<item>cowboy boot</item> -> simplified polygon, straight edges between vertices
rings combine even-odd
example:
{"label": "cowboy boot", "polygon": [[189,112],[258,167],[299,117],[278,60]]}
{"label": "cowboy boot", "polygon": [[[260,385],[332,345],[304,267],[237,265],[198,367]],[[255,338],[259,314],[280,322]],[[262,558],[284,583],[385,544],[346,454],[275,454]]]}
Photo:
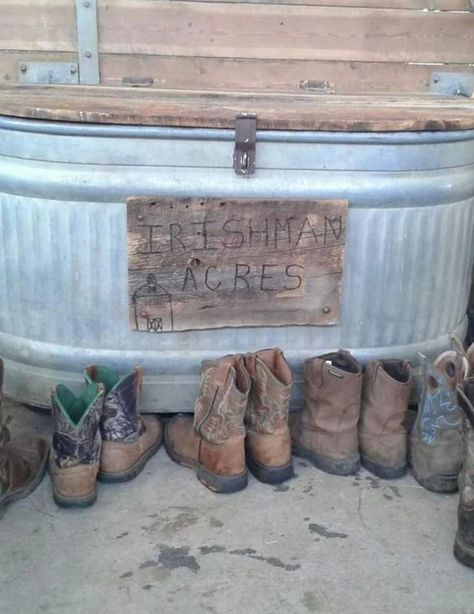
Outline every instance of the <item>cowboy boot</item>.
{"label": "cowboy boot", "polygon": [[251,387],[246,415],[246,458],[247,466],[255,477],[262,482],[273,484],[281,483],[293,477],[294,473],[291,455],[291,438],[288,423],[289,408],[292,380],[292,374],[281,350],[277,348],[264,350],[245,356],[245,365],[251,380]]}
{"label": "cowboy boot", "polygon": [[87,368],[85,372],[86,381],[100,383],[105,387],[104,406],[100,426],[102,441],[102,447],[98,480],[105,482],[121,482],[131,480],[140,473],[151,456],[155,454],[161,446],[162,438],[162,425],[158,418],[153,415],[140,416],[137,409],[137,400],[141,390],[143,377],[141,368],[136,368],[125,377],[121,377],[111,369],[94,365]]}
{"label": "cowboy boot", "polygon": [[65,385],[58,385],[52,394],[53,440],[53,449],[50,461],[50,471],[53,489],[53,498],[57,505],[64,507],[86,507],[93,504],[97,497],[97,476],[99,469],[101,442],[99,426],[104,400],[104,386],[90,383],[78,398]]}
{"label": "cowboy boot", "polygon": [[376,360],[369,363],[364,374],[361,411],[359,426],[359,441],[361,460],[362,465],[372,473],[384,479],[392,479],[401,477],[405,474],[407,465],[407,434],[404,424],[409,402],[412,377],[412,369],[409,361],[393,360]]}
{"label": "cowboy boot", "polygon": [[427,370],[426,357],[422,355],[422,384],[417,416],[409,437],[409,458],[413,476],[426,489],[437,492],[455,492],[458,487],[458,477],[462,467],[463,453],[461,426],[461,413],[456,394],[456,387],[462,380],[465,373],[465,357],[455,350],[440,354],[431,370]]}
{"label": "cowboy boot", "polygon": [[10,440],[9,432],[2,420],[1,395],[3,380],[3,362],[0,358],[0,507],[12,502],[26,497],[33,492],[41,482],[46,469],[49,452],[49,445],[43,438],[33,435],[21,435]]}
{"label": "cowboy boot", "polygon": [[317,467],[329,473],[343,475],[354,474],[360,467],[358,432],[358,423],[360,411],[362,379],[362,370],[357,360],[344,350],[309,359],[305,363],[304,371],[305,403],[303,410],[289,417],[290,422],[293,450],[294,454],[308,459]]}
{"label": "cowboy boot", "polygon": [[206,361],[202,363],[201,389],[196,403],[194,417],[181,415],[175,416],[167,423],[165,431],[165,446],[171,459],[180,464],[196,469],[198,479],[212,491],[220,493],[231,493],[245,488],[247,484],[244,441],[245,436],[244,417],[248,401],[250,385],[250,379],[244,365],[243,357],[239,355],[230,355],[215,361]]}
{"label": "cowboy boot", "polygon": [[463,412],[464,456],[463,468],[459,477],[459,487],[460,495],[458,507],[458,528],[454,545],[454,554],[457,560],[467,566],[474,568],[474,406],[474,378],[470,378],[457,387],[459,402]]}

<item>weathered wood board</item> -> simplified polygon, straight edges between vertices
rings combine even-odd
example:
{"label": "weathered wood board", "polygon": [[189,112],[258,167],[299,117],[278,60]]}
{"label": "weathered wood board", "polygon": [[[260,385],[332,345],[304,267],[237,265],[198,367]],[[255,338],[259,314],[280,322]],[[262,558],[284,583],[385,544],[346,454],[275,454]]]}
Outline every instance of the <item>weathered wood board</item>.
{"label": "weathered wood board", "polygon": [[244,112],[257,115],[257,130],[306,130],[355,132],[461,130],[474,129],[474,101],[463,97],[445,97],[429,95],[333,95],[246,93],[172,90],[152,90],[132,88],[114,88],[54,85],[42,86],[13,85],[0,87],[0,114],[26,118],[96,123],[177,127],[235,128],[235,118]]}
{"label": "weathered wood board", "polygon": [[340,292],[346,231],[347,200],[267,200],[130,197],[127,203],[128,231],[129,311],[130,326],[135,330],[155,333],[229,327],[299,325],[334,325],[340,319]]}

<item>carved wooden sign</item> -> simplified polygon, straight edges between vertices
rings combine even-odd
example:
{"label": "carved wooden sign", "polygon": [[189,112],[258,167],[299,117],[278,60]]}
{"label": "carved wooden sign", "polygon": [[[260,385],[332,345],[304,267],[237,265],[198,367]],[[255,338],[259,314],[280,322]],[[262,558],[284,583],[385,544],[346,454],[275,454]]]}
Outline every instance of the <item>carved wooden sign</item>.
{"label": "carved wooden sign", "polygon": [[348,203],[343,200],[269,200],[241,199],[132,197],[127,200],[128,232],[129,308],[130,326],[136,330],[156,333],[198,329],[253,326],[308,325],[330,325],[338,322],[340,315],[340,288],[342,276],[347,209]]}

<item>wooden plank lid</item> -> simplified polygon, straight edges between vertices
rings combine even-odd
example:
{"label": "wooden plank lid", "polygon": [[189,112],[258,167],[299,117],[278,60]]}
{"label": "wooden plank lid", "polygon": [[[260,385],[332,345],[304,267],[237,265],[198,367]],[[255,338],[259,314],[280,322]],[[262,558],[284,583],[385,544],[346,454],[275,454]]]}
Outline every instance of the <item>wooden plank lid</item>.
{"label": "wooden plank lid", "polygon": [[474,100],[461,97],[442,97],[429,94],[407,96],[379,95],[264,94],[177,90],[147,90],[136,88],[118,88],[71,86],[18,86],[0,86],[0,115],[46,120],[105,124],[219,128],[234,128],[236,115],[243,113],[257,114],[257,128],[261,130],[303,130],[357,132],[417,131],[474,130]]}

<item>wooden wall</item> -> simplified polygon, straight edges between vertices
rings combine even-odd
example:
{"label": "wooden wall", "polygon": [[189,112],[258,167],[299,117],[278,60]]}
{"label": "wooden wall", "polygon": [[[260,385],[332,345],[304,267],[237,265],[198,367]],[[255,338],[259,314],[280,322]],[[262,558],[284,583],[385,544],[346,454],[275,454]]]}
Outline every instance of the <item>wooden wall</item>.
{"label": "wooden wall", "polygon": [[[337,93],[424,91],[433,70],[474,71],[474,13],[469,12],[469,0],[288,0],[259,2],[252,0],[233,2],[229,0],[98,0],[99,41],[101,82],[105,85],[120,86],[127,80],[153,79],[153,87],[168,88],[261,91],[301,91],[301,82],[327,81]],[[0,0],[0,83],[18,81],[19,65],[22,61],[77,61],[77,43],[74,0]]]}

